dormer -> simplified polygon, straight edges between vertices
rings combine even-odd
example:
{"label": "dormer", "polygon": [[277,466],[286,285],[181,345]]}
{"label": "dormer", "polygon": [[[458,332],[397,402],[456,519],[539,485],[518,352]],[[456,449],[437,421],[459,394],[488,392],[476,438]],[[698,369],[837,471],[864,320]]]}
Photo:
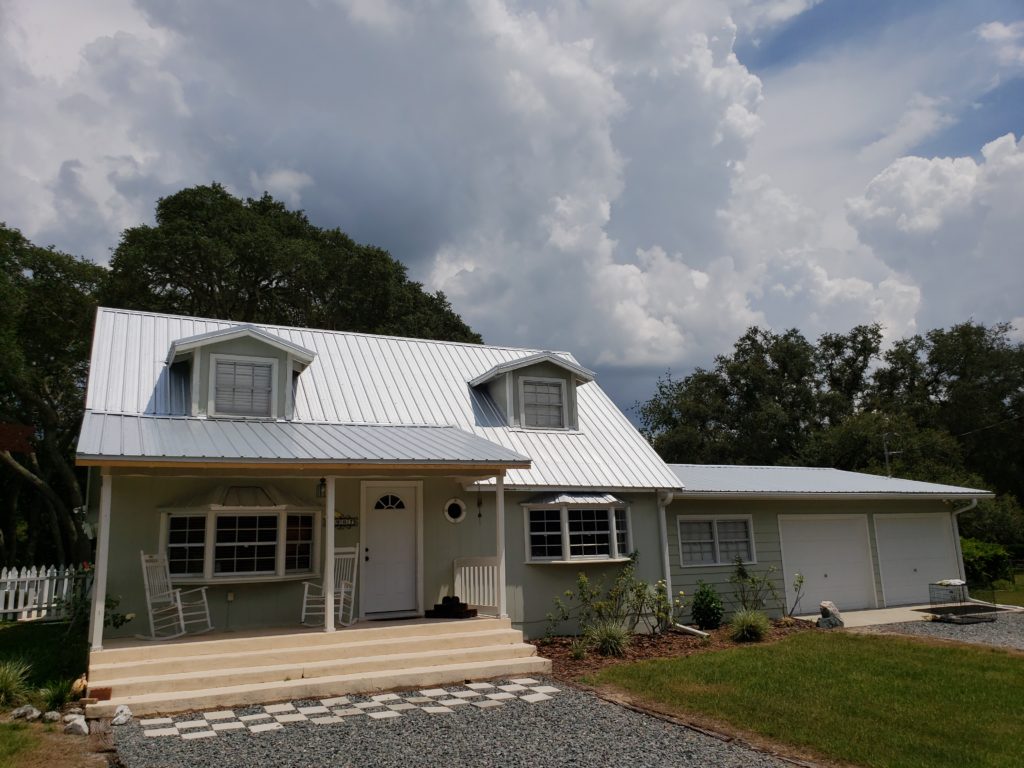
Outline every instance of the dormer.
{"label": "dormer", "polygon": [[554,430],[578,430],[577,386],[594,380],[595,374],[572,361],[554,352],[540,352],[520,359],[499,364],[469,382],[470,386],[486,391],[503,415],[508,425],[525,429]]}
{"label": "dormer", "polygon": [[180,392],[177,398],[185,406],[182,410],[192,416],[216,418],[289,419],[293,417],[294,396],[297,378],[314,360],[314,352],[252,325],[239,325],[172,341],[166,360],[173,392]]}

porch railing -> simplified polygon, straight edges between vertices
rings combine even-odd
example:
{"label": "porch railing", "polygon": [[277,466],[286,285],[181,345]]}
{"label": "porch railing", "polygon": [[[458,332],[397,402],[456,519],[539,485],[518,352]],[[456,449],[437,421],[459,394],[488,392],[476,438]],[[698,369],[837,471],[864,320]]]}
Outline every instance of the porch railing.
{"label": "porch railing", "polygon": [[476,608],[480,613],[498,616],[499,610],[498,558],[494,557],[468,557],[454,559],[453,592],[472,608]]}
{"label": "porch railing", "polygon": [[89,572],[71,567],[48,566],[34,567],[0,569],[0,620],[7,621],[41,620],[59,620],[66,617],[69,602],[77,595],[82,595],[88,588]]}

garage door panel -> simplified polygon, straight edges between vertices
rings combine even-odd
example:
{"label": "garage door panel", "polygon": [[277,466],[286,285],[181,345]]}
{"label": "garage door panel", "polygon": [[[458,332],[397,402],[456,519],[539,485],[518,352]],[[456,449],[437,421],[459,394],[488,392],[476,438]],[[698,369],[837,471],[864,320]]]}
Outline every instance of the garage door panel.
{"label": "garage door panel", "polygon": [[885,605],[928,603],[928,585],[939,580],[959,577],[956,553],[949,516],[945,514],[923,514],[912,516],[897,516],[875,515],[875,526]]}
{"label": "garage door panel", "polygon": [[866,516],[844,517],[780,517],[779,522],[788,603],[790,607],[796,598],[791,585],[795,574],[800,572],[805,578],[799,612],[813,613],[822,600],[830,600],[845,610],[875,607],[874,581]]}

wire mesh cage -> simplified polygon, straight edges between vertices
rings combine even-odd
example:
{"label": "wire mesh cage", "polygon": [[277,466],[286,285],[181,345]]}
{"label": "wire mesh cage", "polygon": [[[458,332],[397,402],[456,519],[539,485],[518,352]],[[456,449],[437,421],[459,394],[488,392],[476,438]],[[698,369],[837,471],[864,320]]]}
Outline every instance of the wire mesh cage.
{"label": "wire mesh cage", "polygon": [[[959,624],[971,624],[996,621],[995,614],[1000,609],[991,603],[994,595],[978,595],[976,590],[969,589],[968,585],[959,580],[949,580],[929,584],[929,612],[935,616],[937,621]],[[979,598],[990,598],[983,603]]]}

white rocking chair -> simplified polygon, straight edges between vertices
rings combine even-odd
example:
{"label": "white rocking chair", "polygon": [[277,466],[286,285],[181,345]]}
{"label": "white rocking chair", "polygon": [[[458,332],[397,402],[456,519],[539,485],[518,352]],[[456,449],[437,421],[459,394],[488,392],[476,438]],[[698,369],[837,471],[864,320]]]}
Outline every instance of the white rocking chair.
{"label": "white rocking chair", "polygon": [[164,555],[149,555],[140,551],[141,561],[150,628],[150,636],[145,639],[160,640],[176,638],[188,633],[196,634],[213,630],[206,595],[206,586],[183,591],[172,586],[167,560]]}
{"label": "white rocking chair", "polygon": [[[335,552],[334,565],[334,597],[337,626],[351,626],[355,621],[354,609],[359,547],[358,543],[353,547],[336,548]],[[304,582],[303,602],[300,622],[305,625],[320,625],[325,623],[325,600],[322,582]]]}

